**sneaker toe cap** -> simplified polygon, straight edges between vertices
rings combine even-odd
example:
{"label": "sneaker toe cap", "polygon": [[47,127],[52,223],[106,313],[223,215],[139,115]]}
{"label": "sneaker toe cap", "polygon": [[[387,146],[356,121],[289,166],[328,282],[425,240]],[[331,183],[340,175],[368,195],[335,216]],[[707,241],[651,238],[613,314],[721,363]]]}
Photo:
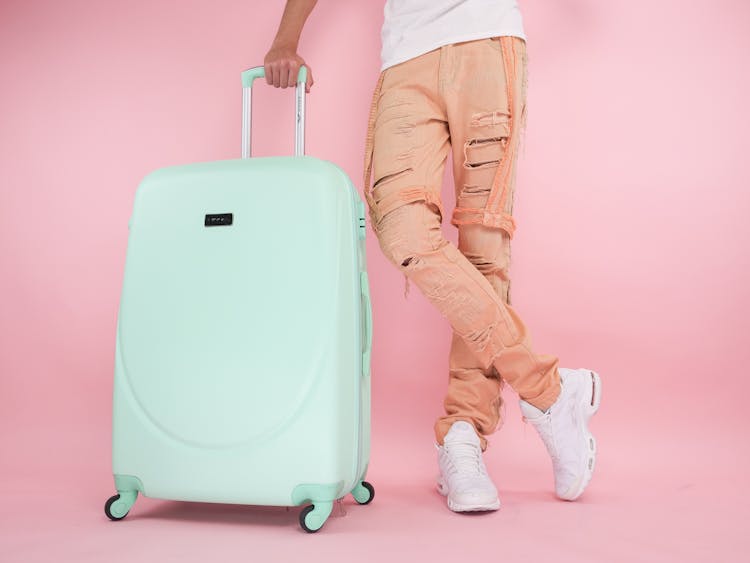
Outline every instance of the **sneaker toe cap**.
{"label": "sneaker toe cap", "polygon": [[488,489],[470,489],[466,489],[453,491],[450,496],[453,501],[462,505],[491,505],[498,502],[498,495],[496,490]]}

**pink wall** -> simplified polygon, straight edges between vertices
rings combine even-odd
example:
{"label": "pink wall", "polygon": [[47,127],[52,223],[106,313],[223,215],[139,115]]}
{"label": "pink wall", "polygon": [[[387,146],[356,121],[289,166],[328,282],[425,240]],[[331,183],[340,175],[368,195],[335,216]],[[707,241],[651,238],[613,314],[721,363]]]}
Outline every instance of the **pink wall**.
{"label": "pink wall", "polygon": [[[644,480],[657,479],[642,467],[648,459],[662,484],[692,483],[705,489],[716,482],[747,505],[749,488],[740,473],[750,468],[747,428],[750,290],[750,176],[748,172],[750,4],[743,0],[706,2],[564,0],[521,3],[529,42],[529,119],[514,208],[518,227],[513,249],[513,303],[530,328],[537,350],[557,354],[563,366],[596,368],[605,379],[605,401],[596,422],[604,457],[591,491],[616,490],[625,467]],[[0,485],[4,494],[42,488],[41,475],[90,476],[94,503],[110,494],[109,433],[115,325],[131,204],[136,186],[145,173],[161,166],[239,156],[239,71],[262,62],[283,6],[283,1],[82,1],[3,0],[0,6],[0,382]],[[432,478],[432,419],[439,413],[447,374],[449,327],[414,286],[404,301],[402,276],[386,261],[369,229],[368,252],[375,318],[373,471],[387,476],[402,455],[417,455]],[[361,188],[361,166],[368,107],[378,71],[382,2],[320,2],[303,35],[301,50],[317,80],[308,100],[307,153],[339,163]],[[290,152],[292,137],[291,93],[260,87],[256,97],[255,144],[258,156]],[[495,441],[500,449],[512,444],[519,425],[514,398],[508,393],[508,427]],[[443,196],[450,210],[452,188],[446,183]],[[445,234],[455,241],[455,229],[445,222]],[[722,543],[731,555],[735,535]]]}

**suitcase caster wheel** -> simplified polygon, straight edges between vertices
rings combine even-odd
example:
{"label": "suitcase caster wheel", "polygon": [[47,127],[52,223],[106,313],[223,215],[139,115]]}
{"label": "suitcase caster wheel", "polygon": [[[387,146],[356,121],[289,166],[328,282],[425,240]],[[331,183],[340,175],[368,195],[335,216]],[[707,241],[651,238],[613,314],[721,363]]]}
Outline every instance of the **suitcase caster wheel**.
{"label": "suitcase caster wheel", "polygon": [[375,493],[373,485],[366,481],[362,481],[352,492],[352,495],[358,504],[364,505],[368,504],[374,499]]}
{"label": "suitcase caster wheel", "polygon": [[110,520],[115,521],[123,519],[129,512],[130,507],[124,501],[120,501],[120,494],[116,494],[108,499],[105,504],[104,510],[106,515]]}
{"label": "suitcase caster wheel", "polygon": [[306,532],[311,533],[317,532],[323,525],[331,512],[333,503],[331,502],[325,502],[318,505],[307,505],[301,512],[299,518],[300,525]]}

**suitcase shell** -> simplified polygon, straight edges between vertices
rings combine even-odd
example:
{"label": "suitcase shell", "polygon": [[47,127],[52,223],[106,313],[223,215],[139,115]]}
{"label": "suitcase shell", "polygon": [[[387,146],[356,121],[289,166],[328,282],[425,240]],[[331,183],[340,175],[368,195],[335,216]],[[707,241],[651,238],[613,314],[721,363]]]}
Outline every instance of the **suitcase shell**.
{"label": "suitcase shell", "polygon": [[149,174],[138,188],[131,221],[117,329],[113,406],[113,472],[119,493],[135,490],[149,497],[178,500],[284,506],[338,499],[360,487],[367,470],[370,448],[370,349],[372,326],[365,253],[365,205],[346,174],[333,163],[307,156],[226,160],[168,167]]}

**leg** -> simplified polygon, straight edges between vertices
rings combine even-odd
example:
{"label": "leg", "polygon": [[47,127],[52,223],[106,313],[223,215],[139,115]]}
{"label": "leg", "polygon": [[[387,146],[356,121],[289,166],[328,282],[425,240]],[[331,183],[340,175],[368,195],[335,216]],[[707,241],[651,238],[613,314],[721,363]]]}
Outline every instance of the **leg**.
{"label": "leg", "polygon": [[[466,343],[483,369],[495,368],[522,398],[544,410],[553,402],[559,391],[556,357],[534,354],[525,326],[516,312],[502,301],[490,283],[456,247],[441,235],[442,206],[432,181],[441,175],[441,151],[445,150],[447,138],[442,141],[440,136],[442,100],[433,96],[429,84],[449,84],[452,57],[448,49],[442,48],[387,70],[382,80],[383,93],[378,97],[377,88],[370,122],[374,127],[375,147],[373,152],[376,184],[370,194],[366,162],[365,189],[372,223],[384,255],[411,280],[448,320],[454,330]],[[483,215],[491,226],[508,226],[509,220],[498,212]],[[420,104],[413,96],[426,96]],[[470,76],[465,79],[467,84],[476,79]]]}
{"label": "leg", "polygon": [[[559,389],[557,378],[557,357],[534,354],[526,327],[511,306],[505,305],[491,284],[453,244],[442,236],[439,222],[434,212],[421,201],[398,207],[383,218],[379,226],[380,232],[379,239],[381,248],[388,259],[406,274],[409,278],[449,321],[454,331],[464,342],[476,359],[479,369],[489,371],[493,366],[524,399],[544,410],[556,399]],[[472,393],[476,397],[477,390],[467,385],[465,398],[458,398],[465,405],[484,405],[488,402],[481,399],[472,400]],[[479,419],[472,408],[457,418]]]}
{"label": "leg", "polygon": [[[440,197],[443,167],[448,148],[447,116],[437,88],[441,62],[446,49],[441,49],[396,66],[383,73],[373,96],[368,135],[368,144],[374,155],[375,185],[371,193],[365,192],[370,209],[371,223],[388,257],[393,258],[388,249],[394,240],[409,241],[408,246],[427,248],[432,247],[418,203],[429,205],[438,220],[432,226],[433,234],[439,236],[443,213]],[[464,401],[446,405],[447,410],[453,408],[456,415],[451,421],[469,418],[475,427],[490,432],[497,422],[490,416],[480,420],[481,413],[499,412],[496,408],[471,403],[474,398],[481,400],[490,395],[499,399],[499,393],[489,389],[480,389],[481,385],[499,388],[499,379],[486,378],[483,369],[463,371],[468,377],[464,386],[452,397],[462,397]],[[463,348],[465,356],[473,360],[474,355],[456,334],[453,339]],[[365,185],[369,183],[370,150],[367,150]]]}
{"label": "leg", "polygon": [[[454,46],[456,67],[453,73],[454,80],[447,82],[444,94],[448,111],[453,153],[456,207],[451,221],[459,230],[459,250],[487,280],[506,307],[510,307],[510,241],[515,225],[512,214],[517,154],[522,119],[525,115],[525,44],[521,39],[507,37],[462,43]],[[453,422],[462,419],[470,420],[483,436],[482,447],[486,448],[486,436],[495,431],[501,422],[503,372],[499,373],[494,365],[484,368],[463,338],[454,329],[449,362],[449,383],[445,403],[445,415],[436,422],[435,432],[438,439],[443,438]],[[532,392],[524,379],[515,378],[512,385],[522,397]],[[558,373],[550,367],[547,371],[550,389],[557,389]],[[557,362],[555,358],[545,356],[548,367]]]}
{"label": "leg", "polygon": [[[530,351],[523,325],[505,306],[488,280],[457,248],[442,236],[441,225],[443,211],[440,199],[442,168],[447,151],[448,132],[445,126],[445,104],[436,91],[454,67],[451,49],[445,47],[389,69],[382,75],[374,93],[369,125],[366,158],[364,187],[373,227],[384,255],[412,281],[449,321],[454,330],[478,359],[482,370],[499,370],[501,363],[511,376],[525,377],[530,391],[528,399],[539,403],[550,399],[551,391],[544,380],[548,370]],[[488,476],[482,460],[479,436],[471,424],[459,420],[443,437],[439,436],[438,456],[440,468],[439,490],[448,497],[448,507],[458,511],[493,510],[499,507],[497,491]],[[369,188],[371,155],[374,159],[375,184],[371,194]],[[462,414],[470,417],[474,410]]]}
{"label": "leg", "polygon": [[[373,229],[380,239],[384,217],[400,207],[419,202],[429,206],[441,221],[444,214],[440,195],[444,165],[449,148],[449,138],[445,110],[435,87],[440,56],[439,51],[433,51],[385,70],[382,74],[373,96],[368,135],[365,169],[365,192]],[[374,187],[369,190],[371,167],[374,172]]]}
{"label": "leg", "polygon": [[[483,438],[495,432],[502,423],[501,415],[503,379],[494,366],[484,369],[472,351],[460,335],[453,331],[449,358],[449,377],[448,388],[444,402],[445,414],[437,420],[435,430],[437,436],[444,436],[455,420],[471,420]],[[506,305],[510,305],[510,279],[509,275],[510,255],[510,238],[505,231],[478,224],[459,224],[458,229],[458,249],[488,281],[497,295]],[[457,201],[461,205],[472,205],[481,206],[485,204],[491,180],[482,182],[482,171],[467,167],[468,162],[463,155],[464,141],[454,136],[454,172],[457,189]],[[499,161],[502,152],[501,145],[496,144],[497,154],[493,156]],[[486,168],[491,171],[497,168],[497,161]],[[511,198],[508,198],[507,213],[511,212]],[[482,447],[487,449],[486,437],[482,442]],[[469,185],[470,178],[479,183]]]}
{"label": "leg", "polygon": [[[470,421],[481,435],[482,449],[486,449],[488,441],[485,437],[495,432],[502,423],[501,409],[503,404],[502,393],[504,382],[494,366],[484,368],[463,338],[453,329],[449,357],[449,370],[448,387],[444,401],[445,414],[437,419],[435,426],[435,435],[440,443],[452,424],[460,419]],[[466,247],[473,238],[469,235],[461,236],[463,232],[485,227],[467,226],[459,229],[459,250],[476,268],[478,261],[486,260],[486,265],[498,264],[497,259],[492,259],[493,254],[484,249],[484,253],[473,252]],[[507,288],[504,292],[498,276],[479,268],[500,298],[507,298]],[[496,244],[501,249],[503,244]]]}

